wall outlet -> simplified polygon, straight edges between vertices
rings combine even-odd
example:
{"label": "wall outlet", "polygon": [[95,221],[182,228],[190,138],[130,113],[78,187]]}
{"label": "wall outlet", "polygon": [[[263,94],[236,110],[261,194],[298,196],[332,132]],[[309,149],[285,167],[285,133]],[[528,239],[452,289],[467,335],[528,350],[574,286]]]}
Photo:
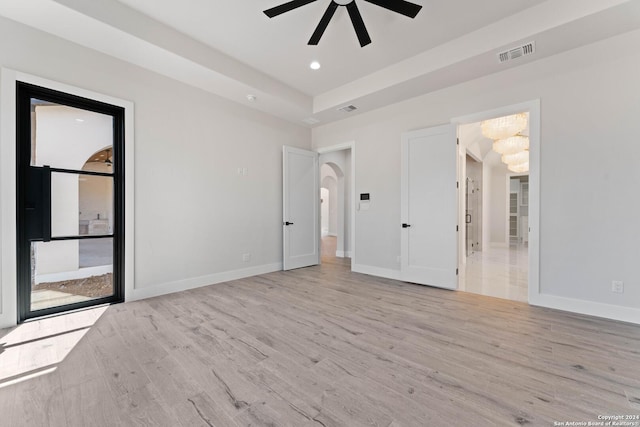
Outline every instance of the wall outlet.
{"label": "wall outlet", "polygon": [[246,253],[242,255],[242,261],[245,262],[249,262],[251,259],[251,255],[250,253]]}
{"label": "wall outlet", "polygon": [[612,284],[611,291],[615,293],[624,293],[624,285],[623,281],[612,281]]}
{"label": "wall outlet", "polygon": [[237,172],[238,176],[247,176],[248,174],[248,169],[246,168],[237,168]]}

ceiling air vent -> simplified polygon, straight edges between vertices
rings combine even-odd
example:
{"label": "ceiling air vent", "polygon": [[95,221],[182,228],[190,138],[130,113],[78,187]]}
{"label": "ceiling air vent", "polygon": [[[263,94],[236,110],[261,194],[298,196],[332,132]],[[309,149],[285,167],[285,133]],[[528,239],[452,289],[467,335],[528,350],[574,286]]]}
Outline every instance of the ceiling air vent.
{"label": "ceiling air vent", "polygon": [[357,109],[358,108],[353,105],[349,105],[338,108],[337,110],[342,112],[349,113]]}
{"label": "ceiling air vent", "polygon": [[302,121],[307,124],[312,125],[319,123],[320,123],[320,120],[317,119],[312,117],[309,117],[302,120]]}
{"label": "ceiling air vent", "polygon": [[535,53],[535,42],[530,42],[523,45],[498,53],[499,62],[503,63],[525,56]]}

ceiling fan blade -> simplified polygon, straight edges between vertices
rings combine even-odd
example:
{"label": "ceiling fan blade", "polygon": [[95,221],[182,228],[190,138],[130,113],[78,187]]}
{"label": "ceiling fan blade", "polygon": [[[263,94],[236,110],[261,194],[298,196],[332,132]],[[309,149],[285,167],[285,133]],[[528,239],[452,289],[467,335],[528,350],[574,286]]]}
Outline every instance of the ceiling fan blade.
{"label": "ceiling fan blade", "polygon": [[423,6],[416,4],[403,0],[364,0],[368,2],[379,6],[414,19]]}
{"label": "ceiling fan blade", "polygon": [[279,15],[290,11],[310,3],[317,1],[318,0],[293,0],[288,2],[272,8],[265,10],[264,13],[270,18],[272,18]]}
{"label": "ceiling fan blade", "polygon": [[336,11],[339,5],[332,1],[325,12],[310,39],[307,45],[317,45]]}
{"label": "ceiling fan blade", "polygon": [[371,43],[371,40],[361,15],[355,1],[346,5],[351,20],[361,46],[361,48]]}

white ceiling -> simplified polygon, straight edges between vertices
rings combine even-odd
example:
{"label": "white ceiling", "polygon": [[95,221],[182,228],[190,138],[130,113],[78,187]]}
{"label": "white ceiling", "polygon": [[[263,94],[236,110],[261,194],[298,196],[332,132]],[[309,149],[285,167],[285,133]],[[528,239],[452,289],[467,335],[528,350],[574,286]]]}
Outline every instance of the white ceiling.
{"label": "white ceiling", "polygon": [[[240,1],[216,0],[182,0],[178,2],[150,0],[118,0],[123,3],[291,86],[308,95],[315,96],[345,84],[496,21],[539,3],[544,0],[488,0],[480,1],[458,0],[413,0],[424,7],[414,20],[362,0],[356,1],[373,42],[364,48],[360,47],[345,7],[338,9],[318,46],[308,46],[307,42],[331,0],[320,0],[271,19],[261,11],[288,1],[282,0]],[[311,60],[318,60],[323,66],[316,73],[308,68]]]}
{"label": "white ceiling", "polygon": [[[357,106],[356,114],[486,75],[515,67],[629,31],[640,28],[640,0],[440,0],[414,0],[424,7],[414,20],[360,0],[356,0],[373,41],[365,48],[360,47],[344,8],[339,8],[318,46],[306,46],[307,42],[330,0],[320,0],[274,18],[268,19],[262,12],[287,0],[119,0],[0,0],[0,15],[78,43],[232,100],[300,124],[310,117],[325,123],[346,117],[336,108],[350,103]],[[504,64],[498,63],[496,53],[529,41],[536,41],[536,54]],[[307,67],[312,60],[319,60],[323,67],[316,73]],[[247,101],[247,94],[257,95],[257,102]]]}

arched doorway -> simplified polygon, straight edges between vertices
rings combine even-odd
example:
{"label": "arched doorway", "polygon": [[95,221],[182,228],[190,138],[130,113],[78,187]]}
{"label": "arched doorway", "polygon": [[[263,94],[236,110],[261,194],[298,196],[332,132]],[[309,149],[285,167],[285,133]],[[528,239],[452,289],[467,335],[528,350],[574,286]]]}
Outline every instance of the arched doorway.
{"label": "arched doorway", "polygon": [[321,187],[324,191],[325,196],[322,197],[321,221],[322,225],[321,229],[322,233],[322,256],[327,257],[344,258],[347,252],[345,249],[346,241],[346,220],[348,216],[346,213],[346,201],[345,174],[341,167],[334,161],[327,161],[323,163],[321,158],[321,165],[320,169],[321,179]]}

